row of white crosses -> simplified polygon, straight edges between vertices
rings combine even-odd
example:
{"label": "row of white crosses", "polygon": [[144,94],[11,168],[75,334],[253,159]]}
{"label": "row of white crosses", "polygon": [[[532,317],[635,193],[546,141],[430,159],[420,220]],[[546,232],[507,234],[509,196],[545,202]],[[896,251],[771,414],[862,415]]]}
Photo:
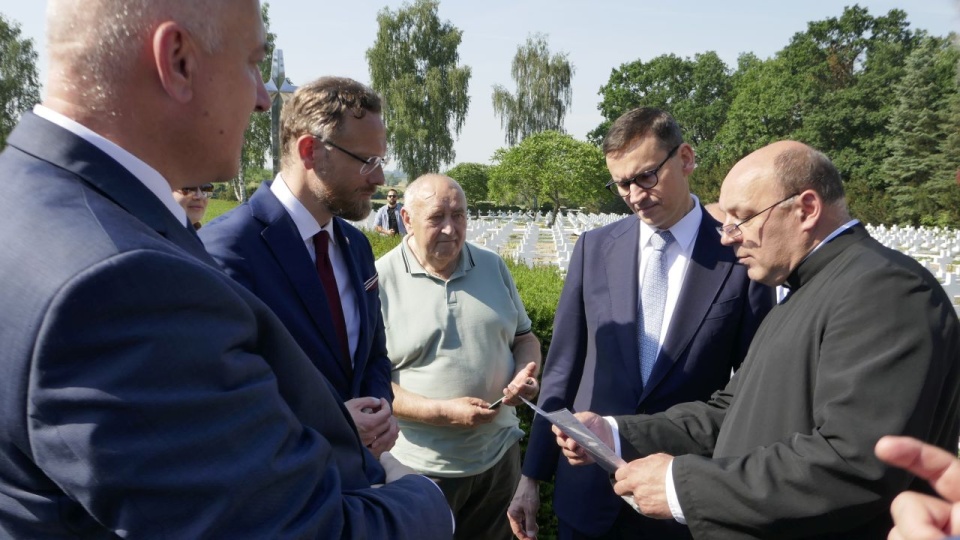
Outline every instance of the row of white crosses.
{"label": "row of white crosses", "polygon": [[[568,267],[576,237],[586,231],[612,223],[624,216],[613,214],[591,214],[580,212],[559,212],[552,227],[547,227],[553,217],[551,212],[543,213],[491,211],[487,215],[471,216],[467,229],[467,240],[498,252],[505,257],[513,258],[530,266],[540,263],[557,266],[564,275]],[[917,260],[936,277],[960,313],[960,230],[952,229],[901,226],[867,225],[869,233],[883,244],[906,254]],[[357,225],[362,228],[373,230],[373,215]]]}

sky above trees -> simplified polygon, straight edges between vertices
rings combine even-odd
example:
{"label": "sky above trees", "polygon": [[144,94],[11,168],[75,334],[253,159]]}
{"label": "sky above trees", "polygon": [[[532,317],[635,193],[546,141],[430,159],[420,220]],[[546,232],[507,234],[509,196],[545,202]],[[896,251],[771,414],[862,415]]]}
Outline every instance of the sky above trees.
{"label": "sky above trees", "polygon": [[[488,163],[495,150],[503,146],[504,137],[499,120],[493,113],[491,96],[493,85],[500,84],[512,89],[511,62],[518,46],[533,32],[547,33],[550,51],[567,53],[576,70],[573,80],[573,102],[565,121],[565,131],[582,140],[604,120],[597,108],[599,87],[607,83],[612,70],[626,63],[672,53],[683,58],[713,50],[728,66],[734,66],[739,53],[751,52],[765,59],[786,46],[794,34],[805,30],[808,22],[842,15],[843,6],[855,3],[832,0],[810,0],[802,2],[769,2],[765,0],[695,1],[678,4],[609,0],[588,4],[572,0],[494,0],[478,3],[446,0],[440,3],[439,16],[464,31],[459,62],[471,68],[470,107],[460,136],[455,143],[456,161]],[[404,3],[396,0],[356,0],[348,5],[327,0],[273,0],[270,6],[271,26],[284,53],[288,77],[297,85],[322,75],[345,75],[367,83],[371,82],[365,52],[374,42],[377,30],[376,14],[383,6],[395,10]],[[912,28],[924,28],[934,35],[946,36],[951,30],[960,30],[960,9],[953,0],[867,0],[858,2],[874,16],[884,15],[892,8],[904,9]],[[45,77],[47,59],[43,37],[45,1],[0,0],[0,12],[21,24],[24,37],[34,38],[42,81]]]}

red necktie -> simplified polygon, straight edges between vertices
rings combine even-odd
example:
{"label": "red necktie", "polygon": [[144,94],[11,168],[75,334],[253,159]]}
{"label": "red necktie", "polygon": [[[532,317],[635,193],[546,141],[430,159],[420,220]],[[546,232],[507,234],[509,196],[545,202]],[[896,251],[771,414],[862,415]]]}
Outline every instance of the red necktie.
{"label": "red necktie", "polygon": [[352,374],[352,368],[349,349],[349,342],[343,310],[336,279],[329,256],[329,235],[326,230],[322,230],[313,237],[316,252],[316,263],[317,271],[327,298],[331,317],[340,345],[340,362],[347,374]]}

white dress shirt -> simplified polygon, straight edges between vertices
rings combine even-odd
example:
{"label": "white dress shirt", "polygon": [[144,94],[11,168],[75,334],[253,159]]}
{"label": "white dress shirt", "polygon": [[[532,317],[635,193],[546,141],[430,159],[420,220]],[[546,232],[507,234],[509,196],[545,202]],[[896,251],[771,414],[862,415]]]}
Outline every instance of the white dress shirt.
{"label": "white dress shirt", "polygon": [[326,230],[333,241],[329,242],[329,256],[336,280],[347,330],[352,365],[359,338],[360,318],[357,299],[345,260],[346,254],[336,240],[332,219],[322,226],[294,195],[279,173],[269,188],[283,206],[294,222],[312,260],[316,265],[316,250],[312,238],[322,230]]}

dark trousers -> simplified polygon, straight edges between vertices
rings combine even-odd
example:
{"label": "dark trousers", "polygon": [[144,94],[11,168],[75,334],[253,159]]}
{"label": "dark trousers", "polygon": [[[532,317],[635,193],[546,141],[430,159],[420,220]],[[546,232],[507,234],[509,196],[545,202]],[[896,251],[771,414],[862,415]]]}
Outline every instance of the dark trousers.
{"label": "dark trousers", "polygon": [[488,470],[473,476],[457,478],[434,478],[443,492],[452,510],[456,521],[455,540],[510,540],[513,536],[506,513],[515,491],[520,477],[520,448],[518,442],[507,451],[497,463]]}
{"label": "dark trousers", "polygon": [[692,538],[688,528],[672,519],[666,520],[655,520],[641,515],[624,503],[618,516],[610,530],[599,536],[589,536],[582,533],[558,519],[558,540],[679,540]]}

